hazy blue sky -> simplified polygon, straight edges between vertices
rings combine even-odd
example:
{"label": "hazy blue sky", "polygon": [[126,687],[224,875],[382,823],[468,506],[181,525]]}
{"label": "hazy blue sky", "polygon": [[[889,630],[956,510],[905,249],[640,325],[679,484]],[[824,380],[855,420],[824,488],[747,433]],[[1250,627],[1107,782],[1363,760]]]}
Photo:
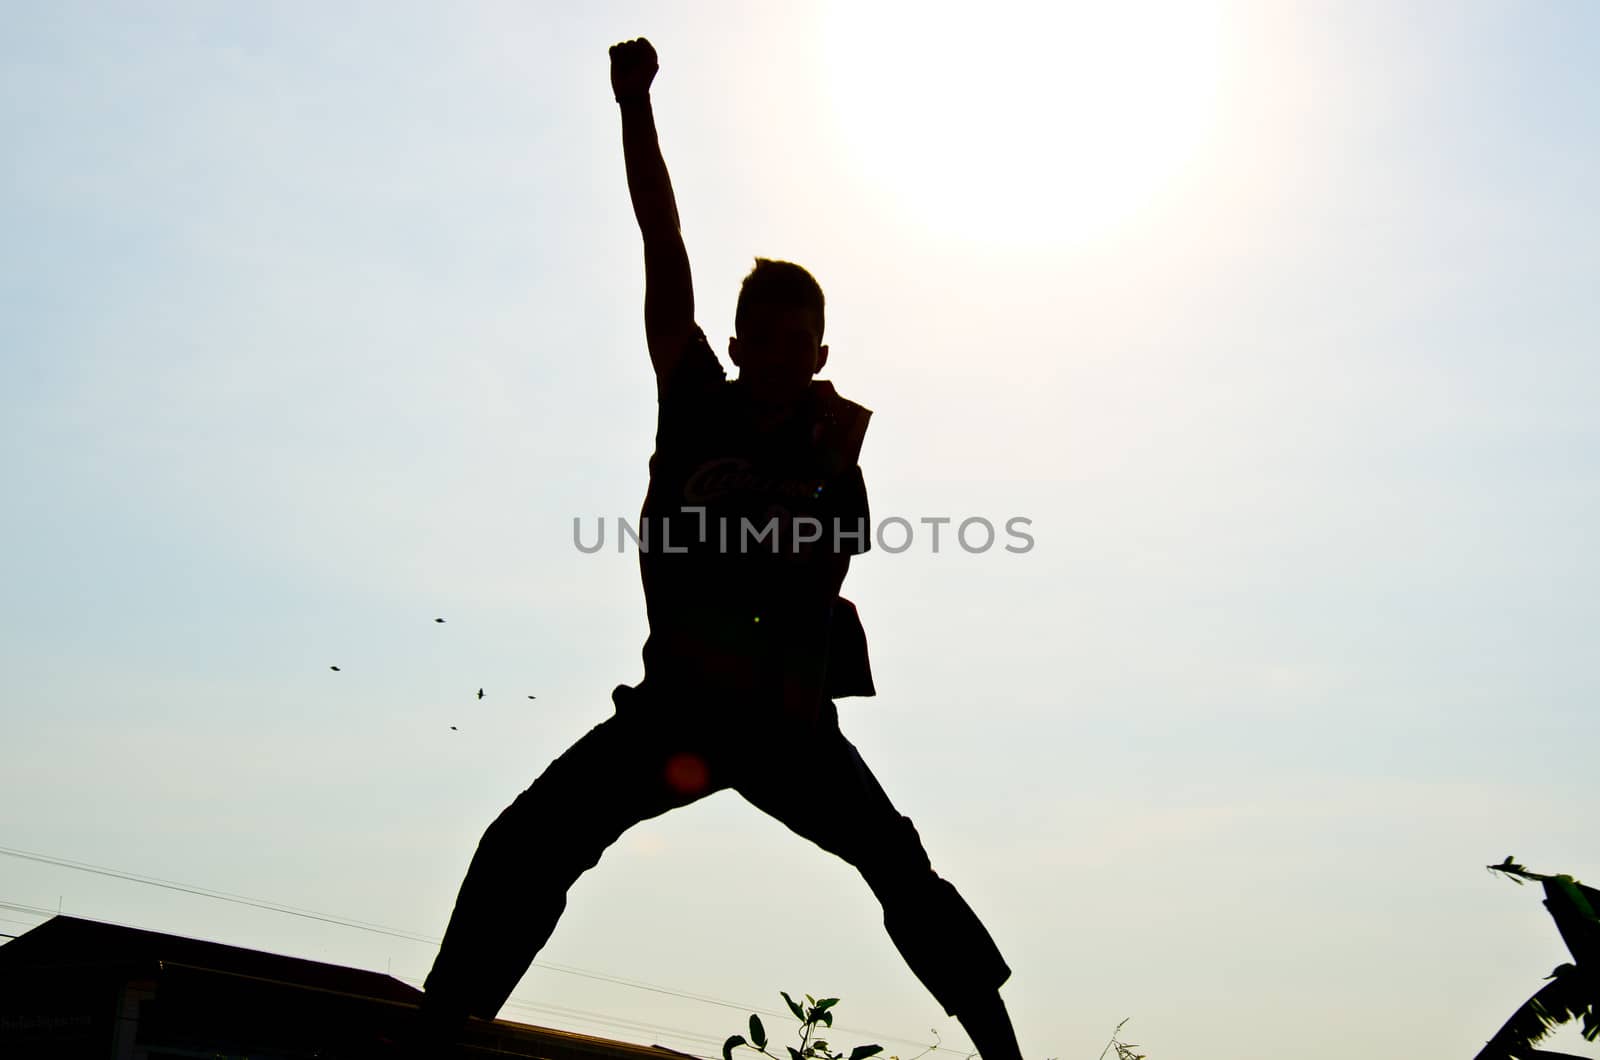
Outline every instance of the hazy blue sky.
{"label": "hazy blue sky", "polygon": [[[480,831],[561,749],[608,715],[613,684],[638,679],[645,624],[635,554],[575,550],[572,519],[636,515],[653,442],[653,388],[641,330],[642,268],[607,78],[607,45],[643,33],[659,47],[656,111],[695,270],[700,321],[722,350],[739,280],[758,253],[807,263],[828,294],[829,379],[876,412],[862,458],[877,517],[1031,518],[1031,552],[872,551],[851,572],[881,695],[840,704],[844,727],[1013,964],[1007,999],[1029,1057],[1093,1058],[1119,1019],[1152,1060],[1472,1054],[1566,953],[1536,894],[1482,871],[1500,857],[1600,881],[1594,833],[1599,540],[1600,248],[1600,6],[1582,3],[1245,3],[1107,12],[725,4],[374,4],[9,4],[0,41],[0,262],[1,612],[0,845],[437,936]],[[842,996],[835,1043],[966,1041],[901,963],[855,873],[726,793],[634,830],[581,882],[542,961],[725,1000],[731,1009],[536,966],[503,1016],[707,1053],[782,990]],[[431,945],[0,855],[0,929],[15,934],[54,910],[422,978]],[[1571,1032],[1556,1047],[1600,1056]]]}

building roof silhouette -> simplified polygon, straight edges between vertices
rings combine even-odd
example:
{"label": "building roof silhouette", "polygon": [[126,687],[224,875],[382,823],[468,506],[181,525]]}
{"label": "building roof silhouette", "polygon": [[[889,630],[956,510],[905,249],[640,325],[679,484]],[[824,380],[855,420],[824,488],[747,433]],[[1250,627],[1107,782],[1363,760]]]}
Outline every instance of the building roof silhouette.
{"label": "building roof silhouette", "polygon": [[[10,1060],[81,1055],[126,1060],[151,1060],[221,1054],[269,1060],[401,1057],[422,992],[385,974],[119,925],[60,915],[0,947],[0,1053]],[[473,1020],[463,1035],[460,1056],[538,1057],[547,1060],[665,1060],[686,1055],[658,1046],[644,1046],[509,1022]]]}

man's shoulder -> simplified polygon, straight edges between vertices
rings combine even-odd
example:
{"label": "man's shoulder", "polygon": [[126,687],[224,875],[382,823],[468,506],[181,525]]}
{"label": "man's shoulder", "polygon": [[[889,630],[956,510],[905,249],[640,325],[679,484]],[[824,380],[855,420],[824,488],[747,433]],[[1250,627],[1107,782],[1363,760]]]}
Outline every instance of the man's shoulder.
{"label": "man's shoulder", "polygon": [[665,366],[658,370],[657,379],[658,400],[665,403],[682,399],[692,399],[720,392],[727,379],[726,373],[711,347],[702,328],[696,323],[684,339],[675,356],[666,360]]}
{"label": "man's shoulder", "polygon": [[812,385],[814,401],[819,411],[813,439],[846,465],[857,463],[872,410],[839,394],[830,381],[817,379]]}

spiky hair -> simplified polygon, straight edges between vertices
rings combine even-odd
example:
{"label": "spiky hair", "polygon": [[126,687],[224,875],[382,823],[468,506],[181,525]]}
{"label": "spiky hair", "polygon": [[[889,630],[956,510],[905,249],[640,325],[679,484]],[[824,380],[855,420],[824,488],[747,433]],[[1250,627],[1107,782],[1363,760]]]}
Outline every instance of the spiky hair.
{"label": "spiky hair", "polygon": [[819,284],[808,270],[791,262],[757,257],[752,271],[743,279],[736,307],[735,330],[744,335],[756,307],[797,308],[813,313],[819,342],[823,334],[825,301]]}

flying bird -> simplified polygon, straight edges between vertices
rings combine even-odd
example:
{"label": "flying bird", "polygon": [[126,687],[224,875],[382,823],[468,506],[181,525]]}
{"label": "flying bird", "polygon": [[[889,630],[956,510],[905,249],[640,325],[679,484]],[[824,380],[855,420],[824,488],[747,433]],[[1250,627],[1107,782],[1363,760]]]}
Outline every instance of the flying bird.
{"label": "flying bird", "polygon": [[445,621],[442,617],[436,617],[434,621],[442,625]]}
{"label": "flying bird", "polygon": [[451,725],[453,726],[450,726],[451,731],[458,731],[458,730],[457,726]]}
{"label": "flying bird", "polygon": [[334,665],[330,666],[330,670],[337,672],[341,671],[340,670],[340,666]]}
{"label": "flying bird", "polygon": [[536,698],[536,696],[532,695],[528,695],[527,698],[531,700],[537,699]]}
{"label": "flying bird", "polygon": [[482,687],[477,691],[477,698],[480,700],[485,697],[485,693]]}
{"label": "flying bird", "polygon": [[1516,884],[1521,886],[1525,880],[1543,880],[1549,878],[1540,874],[1530,872],[1523,866],[1515,861],[1514,856],[1509,855],[1500,863],[1486,866],[1487,870],[1503,873]]}

